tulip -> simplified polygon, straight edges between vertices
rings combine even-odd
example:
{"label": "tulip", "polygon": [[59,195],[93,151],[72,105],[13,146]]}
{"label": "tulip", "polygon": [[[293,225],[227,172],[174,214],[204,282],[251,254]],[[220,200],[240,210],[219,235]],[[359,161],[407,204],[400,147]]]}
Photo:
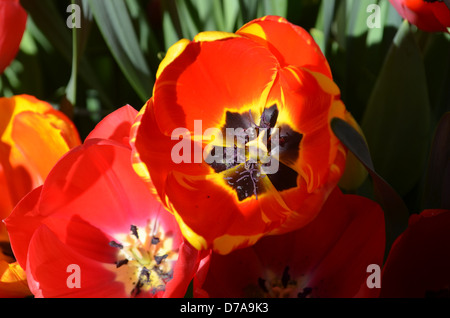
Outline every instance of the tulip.
{"label": "tulip", "polygon": [[264,235],[286,233],[306,225],[314,218],[342,175],[345,167],[346,150],[331,131],[330,120],[334,117],[345,119],[351,118],[340,98],[340,90],[333,81],[328,63],[311,36],[303,29],[280,17],[268,16],[247,23],[235,33],[213,32],[200,33],[191,41],[184,39],[171,46],[158,70],[153,96],[141,111],[132,133],[133,160],[135,169],[140,176],[156,189],[163,203],[175,216],[186,239],[197,249],[211,249],[222,254],[254,244]]}
{"label": "tulip", "polygon": [[167,212],[141,179],[134,172],[131,162],[131,149],[128,142],[130,127],[137,113],[131,106],[125,106],[106,117],[86,139],[84,144],[68,152],[53,168],[42,186],[35,189],[24,198],[5,221],[11,241],[12,250],[19,264],[25,269],[30,289],[36,297],[183,297],[190,282],[194,279],[194,291],[201,282],[202,275],[194,276],[207,268],[208,253],[200,253],[184,241],[174,216]]}

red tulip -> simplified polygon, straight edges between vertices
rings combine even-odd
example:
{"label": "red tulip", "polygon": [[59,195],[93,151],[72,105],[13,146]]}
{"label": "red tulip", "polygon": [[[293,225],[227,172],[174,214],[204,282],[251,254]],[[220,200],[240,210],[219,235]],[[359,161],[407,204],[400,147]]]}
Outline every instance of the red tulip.
{"label": "red tulip", "polygon": [[0,0],[0,75],[15,57],[18,51],[21,40],[26,27],[27,15],[26,11],[22,8],[18,0]]}
{"label": "red tulip", "polygon": [[406,231],[396,240],[391,249],[384,268],[382,276],[382,286],[380,296],[390,298],[394,297],[407,298],[440,297],[450,297],[450,274],[449,270],[450,266],[450,210],[425,210],[421,213],[410,217],[409,225]]}
{"label": "red tulip", "polygon": [[408,0],[390,0],[391,3],[400,15],[411,23],[415,25],[420,29],[431,32],[440,31],[446,32],[450,25],[450,10],[443,1]]}
{"label": "red tulip", "polygon": [[[311,36],[303,29],[279,17],[268,16],[248,23],[235,33],[207,32],[198,34],[193,41],[181,40],[170,48],[158,71],[153,96],[142,111],[132,135],[136,171],[156,188],[161,200],[176,217],[184,235],[197,250],[211,248],[222,254],[251,245],[265,235],[283,233],[305,226],[315,217],[329,194],[336,185],[344,170],[346,150],[331,131],[329,122],[332,117],[350,118],[341,100],[339,89],[332,80],[328,63]],[[229,130],[241,133],[242,141],[224,139]],[[262,151],[257,155],[247,150],[253,147]]]}
{"label": "red tulip", "polygon": [[[201,254],[184,241],[174,217],[167,212],[134,171],[131,164],[131,151],[128,141],[129,131],[137,111],[128,106],[122,108],[105,118],[88,137],[84,144],[67,153],[53,168],[42,186],[35,189],[23,199],[5,221],[11,240],[12,249],[19,263],[26,271],[30,288],[36,297],[183,297],[196,272],[201,273],[206,267],[207,253]],[[201,274],[194,279],[194,288],[201,280]]]}
{"label": "red tulip", "polygon": [[364,197],[342,194],[339,189],[335,189],[314,221],[301,229],[282,235],[264,237],[253,246],[224,255],[212,254],[210,268],[204,286],[205,296],[216,297],[268,297],[272,298],[337,297],[377,297],[380,289],[368,287],[367,280],[370,275],[367,271],[369,265],[374,264],[381,267],[384,253],[384,221],[383,212],[378,204]]}

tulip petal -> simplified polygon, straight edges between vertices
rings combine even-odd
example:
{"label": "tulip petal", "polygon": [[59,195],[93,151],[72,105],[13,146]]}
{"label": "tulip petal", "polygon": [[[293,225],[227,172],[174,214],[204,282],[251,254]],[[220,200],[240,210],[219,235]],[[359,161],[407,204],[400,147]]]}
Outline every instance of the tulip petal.
{"label": "tulip petal", "polygon": [[38,204],[42,189],[42,185],[32,191],[23,199],[17,204],[10,216],[3,221],[10,234],[11,240],[11,245],[15,258],[23,269],[26,269],[27,250],[32,236],[35,230],[39,227],[40,223],[43,218],[38,216]]}
{"label": "tulip petal", "polygon": [[376,203],[366,198],[353,195],[345,195],[337,188],[332,193],[316,219],[301,229],[281,235],[264,237],[251,247],[235,251],[224,256],[213,254],[208,275],[204,285],[207,294],[211,297],[255,297],[287,295],[293,297],[300,297],[303,292],[308,291],[307,297],[351,297],[358,295],[376,297],[380,290],[374,289],[370,290],[366,285],[367,271],[368,264],[381,264],[383,260],[384,246],[384,223],[382,210]]}
{"label": "tulip petal", "polygon": [[[434,9],[438,11],[449,11],[445,3],[429,3],[423,0],[389,0],[392,5],[402,17],[419,28],[425,31],[431,32],[440,31],[447,31],[445,25],[441,24],[442,18],[448,18],[444,13],[440,13],[437,17],[435,14]],[[449,22],[449,20],[443,20],[445,21]]]}
{"label": "tulip petal", "polygon": [[[97,262],[76,252],[59,240],[50,229],[43,225],[36,230],[30,242],[28,254],[27,267],[27,275],[30,287],[34,295],[38,297],[91,297],[94,295],[97,297],[125,297],[123,284],[119,282],[115,282],[115,275],[112,271],[107,269],[101,262]],[[76,282],[76,277],[73,276],[74,282],[70,277],[75,271],[70,270],[70,265],[78,265],[79,273],[80,288],[77,288],[67,283]]]}
{"label": "tulip petal", "polygon": [[392,247],[383,269],[382,278],[382,285],[380,297],[393,298],[416,298],[449,296],[450,276],[448,269],[450,266],[450,260],[448,252],[450,247],[450,233],[448,229],[450,225],[450,210],[425,210],[418,215],[412,215],[409,221],[409,225],[405,232],[397,238]]}
{"label": "tulip petal", "polygon": [[267,16],[262,18],[251,21],[238,30],[237,34],[248,37],[266,46],[277,58],[280,62],[282,66],[291,65],[307,68],[314,71],[319,72],[331,78],[331,72],[328,63],[311,35],[301,27],[291,24],[284,18],[272,16]]}
{"label": "tulip petal", "polygon": [[113,112],[107,116],[102,120],[86,138],[86,140],[97,138],[104,139],[113,140],[123,144],[129,148],[129,140],[130,130],[133,122],[138,113],[134,108],[129,105],[126,105]]}
{"label": "tulip petal", "polygon": [[[301,174],[306,181],[308,193],[311,193],[326,180],[330,166],[335,160],[338,151],[344,151],[343,147],[339,150],[339,142],[329,128],[330,115],[345,117],[345,107],[335,107],[339,93],[337,86],[329,79],[319,73],[313,73],[305,69],[300,69],[292,67],[281,69],[279,80],[275,85],[280,87],[279,91],[282,97],[277,97],[278,91],[273,89],[269,98],[284,100],[284,105],[280,113],[279,122],[286,124],[302,135],[297,156],[284,157],[280,154],[280,161]],[[322,155],[317,156],[318,152]]]}
{"label": "tulip petal", "polygon": [[21,6],[19,0],[6,0],[0,1],[0,50],[2,53],[0,56],[0,74],[2,74],[5,69],[11,62],[17,54],[22,37],[26,27],[27,15],[26,11]]}
{"label": "tulip petal", "polygon": [[[60,130],[53,128],[59,124],[60,119],[55,116],[51,115],[36,116],[34,112],[22,112],[15,117],[11,136],[15,143],[14,146],[22,155],[25,161],[29,163],[33,171],[36,171],[36,174],[43,177],[47,176],[53,166],[60,157],[70,149],[72,145],[62,143],[60,138],[61,134]],[[42,156],[43,149],[46,149],[46,155]]]}
{"label": "tulip petal", "polygon": [[255,106],[261,110],[265,107],[268,90],[273,82],[278,64],[277,60],[263,47],[248,39],[242,38],[230,38],[219,41],[207,42],[191,42],[184,50],[170,65],[166,66],[155,85],[154,96],[154,103],[156,118],[159,127],[166,136],[170,136],[173,130],[180,127],[187,128],[189,132],[194,133],[194,121],[201,119],[203,129],[224,126],[226,111],[246,111]]}
{"label": "tulip petal", "polygon": [[[145,226],[146,215],[152,211],[159,210],[159,204],[154,200],[146,186],[138,176],[133,171],[130,160],[131,154],[129,149],[121,144],[111,141],[96,139],[90,139],[82,146],[74,150],[64,157],[49,175],[44,186],[40,212],[43,215],[64,215],[65,218],[69,218],[73,215],[79,215],[87,222],[91,224],[102,224],[101,230],[107,233],[123,233],[128,231],[131,224],[138,226]],[[64,230],[52,229],[57,233],[65,236]],[[139,224],[135,224],[136,220],[141,220]],[[126,215],[123,211],[129,211]]]}

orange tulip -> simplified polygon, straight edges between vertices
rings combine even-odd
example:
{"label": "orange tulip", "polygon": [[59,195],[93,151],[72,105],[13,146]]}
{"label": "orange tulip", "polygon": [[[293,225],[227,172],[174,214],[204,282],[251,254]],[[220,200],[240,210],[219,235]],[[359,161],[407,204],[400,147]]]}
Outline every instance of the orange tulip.
{"label": "orange tulip", "polygon": [[[157,73],[153,97],[141,111],[132,133],[135,168],[138,174],[154,185],[162,201],[176,217],[187,240],[198,249],[213,248],[217,253],[226,254],[235,249],[252,245],[265,235],[285,233],[302,227],[314,219],[341,176],[345,166],[346,150],[330,130],[330,119],[334,117],[351,118],[340,99],[340,91],[332,79],[328,63],[311,36],[303,29],[279,17],[268,16],[248,23],[235,33],[213,32],[200,33],[191,41],[183,39],[170,48]],[[228,136],[229,131],[238,134],[225,141],[218,135]]]}
{"label": "orange tulip", "polygon": [[[29,192],[36,187],[42,184],[52,167],[67,151],[81,143],[78,133],[73,123],[62,113],[56,110],[49,104],[27,95],[20,95],[9,98],[0,98],[0,220],[8,217],[15,205]],[[17,292],[24,283],[22,272],[18,265],[9,264],[15,260],[2,254],[0,258],[0,293],[4,295],[17,296]],[[9,247],[9,238],[4,224],[0,222],[0,239],[1,247]],[[17,278],[17,287],[12,283]]]}

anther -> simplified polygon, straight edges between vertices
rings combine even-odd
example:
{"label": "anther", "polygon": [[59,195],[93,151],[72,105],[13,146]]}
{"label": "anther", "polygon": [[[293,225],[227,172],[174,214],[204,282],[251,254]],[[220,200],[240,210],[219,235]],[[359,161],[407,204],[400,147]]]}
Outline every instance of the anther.
{"label": "anther", "polygon": [[114,241],[110,241],[109,244],[110,246],[116,248],[123,249],[123,245]]}
{"label": "anther", "polygon": [[287,265],[284,270],[282,275],[282,279],[281,279],[283,287],[286,288],[290,280],[289,269],[289,268]]}
{"label": "anther", "polygon": [[161,256],[155,255],[154,258],[157,265],[160,265],[162,261],[168,257],[168,255],[166,254]]}
{"label": "anther", "polygon": [[122,260],[116,261],[116,268],[118,268],[122,266],[122,265],[126,265],[128,263],[128,259],[124,259]]}
{"label": "anther", "polygon": [[137,227],[135,225],[131,225],[130,230],[133,235],[138,239],[139,239],[138,230],[137,232]]}
{"label": "anther", "polygon": [[160,241],[161,240],[157,237],[153,236],[151,240],[151,244],[153,245],[157,245]]}

